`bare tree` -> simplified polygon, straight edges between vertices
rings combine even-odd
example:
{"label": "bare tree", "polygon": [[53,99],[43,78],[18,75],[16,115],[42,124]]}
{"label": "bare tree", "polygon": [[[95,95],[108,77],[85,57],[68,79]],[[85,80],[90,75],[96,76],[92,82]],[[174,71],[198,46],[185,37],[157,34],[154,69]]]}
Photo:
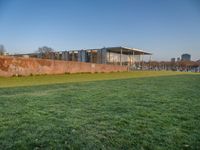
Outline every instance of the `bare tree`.
{"label": "bare tree", "polygon": [[37,51],[39,54],[41,58],[50,58],[52,53],[55,51],[51,48],[46,46],[42,46],[44,47],[39,47]]}
{"label": "bare tree", "polygon": [[0,55],[4,55],[4,54],[6,51],[4,45],[0,45]]}

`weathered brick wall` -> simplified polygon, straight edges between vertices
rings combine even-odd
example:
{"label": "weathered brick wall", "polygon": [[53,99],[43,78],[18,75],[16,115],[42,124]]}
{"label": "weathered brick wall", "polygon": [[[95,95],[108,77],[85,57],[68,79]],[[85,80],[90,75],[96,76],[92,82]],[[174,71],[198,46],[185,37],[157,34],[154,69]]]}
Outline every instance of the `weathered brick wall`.
{"label": "weathered brick wall", "polygon": [[5,77],[17,75],[27,76],[33,74],[58,74],[71,73],[90,72],[92,73],[97,72],[112,72],[123,71],[127,71],[127,67],[123,66],[108,65],[102,64],[96,64],[79,62],[67,61],[61,61],[32,58],[18,58],[14,57],[0,56],[0,76],[7,76]]}

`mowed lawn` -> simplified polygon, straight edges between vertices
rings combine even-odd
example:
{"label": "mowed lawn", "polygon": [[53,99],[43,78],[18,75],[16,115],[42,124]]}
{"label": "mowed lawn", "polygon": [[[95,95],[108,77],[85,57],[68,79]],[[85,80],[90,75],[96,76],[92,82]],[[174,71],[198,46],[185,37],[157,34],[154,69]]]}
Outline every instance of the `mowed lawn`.
{"label": "mowed lawn", "polygon": [[82,149],[153,149],[178,149],[200,149],[200,74],[190,73],[166,72],[149,72],[134,72],[95,74],[81,74],[41,76],[0,78],[0,149]]}

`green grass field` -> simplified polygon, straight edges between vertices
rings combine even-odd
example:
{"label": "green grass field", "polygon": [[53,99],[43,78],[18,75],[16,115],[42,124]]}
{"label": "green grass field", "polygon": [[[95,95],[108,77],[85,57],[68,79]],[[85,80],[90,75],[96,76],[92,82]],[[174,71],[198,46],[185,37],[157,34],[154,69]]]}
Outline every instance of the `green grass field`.
{"label": "green grass field", "polygon": [[115,73],[93,74],[52,75],[24,77],[0,78],[0,149],[82,149],[153,149],[164,149],[168,150],[175,149],[200,149],[200,74],[194,73],[166,72],[133,72]]}

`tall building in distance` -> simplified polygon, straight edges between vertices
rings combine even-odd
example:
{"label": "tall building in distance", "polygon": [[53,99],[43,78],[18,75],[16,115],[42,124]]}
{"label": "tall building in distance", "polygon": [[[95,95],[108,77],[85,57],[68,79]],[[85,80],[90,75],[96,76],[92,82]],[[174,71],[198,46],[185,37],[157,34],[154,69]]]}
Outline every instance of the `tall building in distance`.
{"label": "tall building in distance", "polygon": [[176,60],[176,58],[171,58],[171,62],[175,62]]}
{"label": "tall building in distance", "polygon": [[181,60],[184,61],[191,61],[191,55],[189,54],[182,54],[181,56]]}

